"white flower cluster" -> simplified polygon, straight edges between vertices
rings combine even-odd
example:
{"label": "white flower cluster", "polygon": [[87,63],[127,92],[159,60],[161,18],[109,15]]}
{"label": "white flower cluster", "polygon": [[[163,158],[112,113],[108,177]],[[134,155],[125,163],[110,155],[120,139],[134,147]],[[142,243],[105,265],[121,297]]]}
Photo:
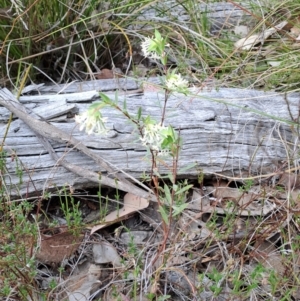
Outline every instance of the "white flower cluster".
{"label": "white flower cluster", "polygon": [[91,111],[88,110],[79,115],[75,115],[75,120],[79,125],[80,123],[80,131],[81,131],[85,128],[86,133],[89,135],[93,133],[98,134],[103,134],[107,133],[107,128],[106,130],[105,124],[107,121],[107,117],[102,117],[100,113],[96,113],[96,114]]}
{"label": "white flower cluster", "polygon": [[170,76],[168,76],[165,83],[168,90],[170,91],[183,92],[183,93],[187,91],[188,85],[188,81],[182,78],[181,74],[171,73]]}
{"label": "white flower cluster", "polygon": [[140,138],[142,145],[147,146],[151,148],[151,150],[159,152],[165,152],[165,150],[162,150],[162,144],[165,138],[165,133],[167,129],[166,127],[160,124],[157,124],[150,123],[146,124],[143,130],[143,137]]}
{"label": "white flower cluster", "polygon": [[151,48],[154,42],[153,38],[146,37],[142,43],[141,42],[141,47],[143,54],[146,58],[156,59],[160,59],[160,57],[157,53],[156,51],[152,51]]}

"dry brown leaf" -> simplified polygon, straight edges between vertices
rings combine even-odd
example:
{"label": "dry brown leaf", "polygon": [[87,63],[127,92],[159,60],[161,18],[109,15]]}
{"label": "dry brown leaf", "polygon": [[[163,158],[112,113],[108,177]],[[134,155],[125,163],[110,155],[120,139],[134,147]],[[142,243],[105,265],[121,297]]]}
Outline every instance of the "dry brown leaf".
{"label": "dry brown leaf", "polygon": [[291,28],[290,29],[290,34],[295,37],[299,37],[300,33],[300,16],[298,16],[298,17],[292,20],[290,24]]}
{"label": "dry brown leaf", "polygon": [[285,266],[284,268],[282,257],[278,252],[275,247],[273,243],[272,243],[267,240],[266,240],[262,242],[261,241],[257,241],[254,246],[255,250],[253,252],[255,259],[266,267],[271,268],[275,270],[277,274],[283,275],[285,271]]}
{"label": "dry brown leaf", "polygon": [[243,38],[239,40],[235,43],[235,48],[243,50],[248,50],[252,49],[255,45],[261,43],[273,34],[287,25],[289,23],[286,21],[284,21],[275,26],[266,30],[259,34],[255,34],[248,37]]}
{"label": "dry brown leaf", "polygon": [[[88,273],[85,273],[85,274],[72,277],[68,280],[66,287],[67,292],[69,301],[84,301],[89,300],[90,295],[94,292],[96,288],[100,286],[101,282],[100,283],[99,279],[101,275],[101,267],[94,264],[91,264],[89,268]],[[80,277],[80,281],[79,282],[78,277]]]}
{"label": "dry brown leaf", "polygon": [[202,210],[203,208],[203,207],[211,205],[210,204],[209,193],[204,192],[201,190],[193,189],[192,199],[191,200],[188,204],[187,209]]}
{"label": "dry brown leaf", "polygon": [[292,173],[283,173],[280,178],[278,184],[283,186],[287,189],[291,189],[298,188],[300,187],[300,179],[299,175]]}
{"label": "dry brown leaf", "polygon": [[123,243],[127,245],[128,244],[131,242],[135,244],[145,244],[145,242],[150,238],[148,237],[152,235],[152,232],[139,230],[132,230],[129,232],[131,233],[125,232],[120,235],[120,239],[122,242]]}
{"label": "dry brown leaf", "polygon": [[192,240],[196,237],[206,238],[210,236],[212,232],[208,230],[205,223],[201,220],[202,213],[197,213],[186,209],[183,215],[179,217],[179,222],[180,230],[184,233],[186,233],[188,239]]}
{"label": "dry brown leaf", "polygon": [[213,193],[214,197],[218,200],[229,199],[236,201],[238,201],[243,194],[243,192],[235,188],[225,187],[217,187]]}
{"label": "dry brown leaf", "polygon": [[243,38],[239,40],[234,44],[237,49],[248,50],[249,50],[254,46],[262,41],[261,36],[262,35],[256,34],[255,35],[251,35],[250,37]]}
{"label": "dry brown leaf", "polygon": [[93,244],[92,252],[93,250],[93,256],[95,263],[101,264],[108,263],[112,263],[114,267],[118,267],[122,266],[121,262],[121,258],[116,250],[109,242],[103,241],[100,242],[95,244]]}
{"label": "dry brown leaf", "polygon": [[60,263],[63,259],[68,258],[77,250],[83,239],[83,235],[78,235],[76,236],[71,232],[66,229],[59,233],[51,236],[41,233],[41,238],[40,249],[36,254],[35,258],[43,263]]}
{"label": "dry brown leaf", "polygon": [[127,193],[124,198],[124,207],[118,210],[116,210],[107,215],[104,222],[99,225],[95,226],[91,229],[91,234],[109,225],[123,220],[127,218],[130,214],[148,207],[149,203],[149,201],[148,200],[137,196],[130,193]]}
{"label": "dry brown leaf", "polygon": [[[276,207],[274,203],[269,201],[266,196],[262,196],[262,194],[258,189],[258,193],[252,192],[246,192],[242,191],[237,188],[223,187],[216,187],[216,189],[212,192],[214,196],[217,200],[216,206],[223,208],[227,207],[226,206],[226,201],[229,200],[233,201],[239,209],[249,211],[249,215],[255,211],[260,210],[263,215],[263,212],[267,213],[272,210]],[[264,202],[260,202],[259,200],[264,200]]]}
{"label": "dry brown leaf", "polygon": [[95,78],[100,79],[110,79],[114,78],[114,74],[112,70],[107,69],[103,69],[99,72],[101,73],[96,73],[95,76]]}

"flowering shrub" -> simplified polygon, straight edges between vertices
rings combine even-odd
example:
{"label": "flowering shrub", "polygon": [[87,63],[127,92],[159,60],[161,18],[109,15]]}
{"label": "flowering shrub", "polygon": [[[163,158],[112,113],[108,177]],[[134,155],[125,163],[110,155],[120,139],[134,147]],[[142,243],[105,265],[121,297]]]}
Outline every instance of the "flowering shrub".
{"label": "flowering shrub", "polygon": [[143,131],[143,135],[140,139],[143,145],[152,149],[150,150],[156,151],[158,152],[162,150],[162,144],[164,140],[164,134],[167,128],[165,126],[161,125],[158,123],[152,123],[148,122],[150,123],[145,124]]}
{"label": "flowering shrub", "polygon": [[107,121],[107,117],[102,117],[100,111],[95,111],[90,109],[80,114],[75,116],[75,120],[79,125],[80,123],[80,129],[81,131],[85,129],[86,133],[89,135],[93,133],[96,134],[103,134],[107,133],[107,128],[106,130],[105,124]]}
{"label": "flowering shrub", "polygon": [[167,75],[166,81],[165,83],[167,90],[174,92],[178,92],[180,93],[187,94],[188,90],[188,81],[182,78],[183,77],[179,74],[175,74],[176,70],[174,70]]}
{"label": "flowering shrub", "polygon": [[[140,136],[139,139],[142,145],[148,149],[151,155],[152,165],[152,169],[150,178],[153,182],[152,186],[158,201],[160,211],[165,227],[166,236],[168,232],[167,227],[170,223],[170,219],[176,216],[183,211],[186,206],[181,196],[192,186],[185,183],[178,189],[176,182],[177,164],[181,142],[180,136],[171,125],[166,126],[164,123],[166,112],[166,105],[169,98],[172,93],[182,93],[186,95],[188,92],[188,82],[178,73],[176,69],[172,70],[167,68],[167,56],[166,47],[168,47],[167,40],[156,30],[153,38],[145,37],[141,45],[144,56],[155,60],[160,60],[162,67],[162,81],[165,92],[162,115],[160,120],[156,120],[149,116],[142,116],[142,109],[139,108],[136,116],[131,116],[126,109],[126,103],[122,108],[103,93],[100,93],[102,101],[92,104],[87,111],[75,117],[76,122],[80,124],[80,130],[86,129],[87,134],[102,134],[107,132],[105,125],[107,118],[103,117],[100,110],[107,105],[123,113],[135,126]],[[170,168],[171,172],[169,178],[172,184],[170,188],[165,183],[163,189],[159,187],[159,183],[158,179],[159,175],[158,166],[159,162],[158,156],[168,156],[172,158],[173,162]]]}

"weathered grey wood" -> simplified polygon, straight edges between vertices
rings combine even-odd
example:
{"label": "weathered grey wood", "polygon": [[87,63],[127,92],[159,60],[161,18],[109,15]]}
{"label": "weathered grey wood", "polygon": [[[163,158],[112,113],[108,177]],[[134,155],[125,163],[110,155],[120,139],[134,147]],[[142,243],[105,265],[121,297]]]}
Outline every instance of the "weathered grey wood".
{"label": "weathered grey wood", "polygon": [[117,78],[115,79],[110,79],[94,80],[82,82],[75,81],[67,84],[47,85],[33,85],[30,89],[25,88],[26,93],[29,89],[33,93],[35,91],[39,93],[57,93],[62,94],[78,92],[87,92],[87,94],[83,94],[89,98],[89,91],[99,91],[106,92],[104,91],[123,90],[133,90],[138,89],[138,82],[130,78]]}
{"label": "weathered grey wood", "polygon": [[[77,92],[79,93],[74,92],[70,92],[66,94],[49,94],[52,93],[57,93],[58,89],[57,86],[52,85],[47,87],[46,91],[38,91],[41,93],[49,93],[48,96],[44,94],[40,95],[35,95],[33,98],[32,95],[25,95],[21,96],[19,101],[22,103],[39,103],[52,102],[56,103],[65,102],[71,103],[72,102],[81,102],[90,101],[97,98],[99,94],[96,90],[92,90],[84,92]],[[37,89],[33,89],[34,92]]]}
{"label": "weathered grey wood", "polygon": [[56,117],[69,113],[73,114],[77,113],[77,109],[75,104],[68,104],[65,102],[55,102],[57,103],[52,103],[45,105],[46,106],[36,108],[34,111],[36,114],[46,120],[52,120]]}
{"label": "weathered grey wood", "polygon": [[[290,111],[295,119],[298,117],[300,99],[298,94],[289,95],[288,100],[289,108],[283,96],[272,92],[266,93],[253,90],[231,89],[224,89],[217,90],[204,90],[192,97],[185,97],[181,95],[174,95],[168,100],[166,124],[172,124],[180,133],[183,140],[183,145],[179,161],[179,168],[183,168],[194,162],[195,167],[187,171],[178,173],[183,177],[193,177],[198,175],[201,169],[207,175],[215,172],[230,175],[253,175],[273,171],[280,160],[289,160],[289,162],[299,162],[298,136],[292,131],[298,128],[291,125]],[[40,192],[55,187],[59,188],[65,185],[70,185],[76,188],[83,188],[96,185],[65,170],[54,162],[35,136],[20,120],[14,120],[10,126],[4,149],[7,153],[7,174],[4,175],[11,194]],[[57,127],[74,136],[87,146],[116,166],[136,177],[140,178],[144,172],[149,172],[151,164],[147,156],[146,149],[140,144],[138,136],[133,127],[124,117],[121,113],[111,109],[104,109],[103,114],[109,118],[108,126],[111,130],[108,136],[87,136],[84,132],[80,132],[73,118],[64,117],[67,122],[51,122]],[[156,92],[145,92],[144,94],[120,95],[118,100],[121,108],[125,99],[128,111],[134,116],[137,112],[138,107],[142,107],[143,117],[149,114],[158,120],[161,116],[164,94]],[[56,142],[51,143],[59,156],[63,156],[70,162],[98,172],[105,172],[89,158],[82,154]],[[50,100],[43,104],[35,100],[35,96],[30,96],[35,107],[30,104],[26,105],[34,112],[43,115],[43,109],[55,106],[50,95],[41,95]],[[79,102],[75,104],[78,111],[83,112],[91,104]],[[2,121],[0,125],[0,140],[2,140],[5,130],[5,125]],[[22,184],[18,186],[19,179],[16,170],[23,170]],[[162,173],[168,173],[167,169],[161,164],[160,169]],[[91,102],[95,100],[96,90],[90,94],[92,98]],[[74,111],[74,97],[69,110]],[[62,104],[63,114],[65,114],[66,105]],[[114,93],[110,92],[110,98],[115,99]],[[57,109],[62,105],[57,99]],[[2,116],[9,117],[9,111]],[[1,112],[5,112],[5,108],[1,108]]]}
{"label": "weathered grey wood", "polygon": [[[150,6],[145,8],[137,18],[143,26],[143,28],[152,26],[153,21],[160,22],[169,23],[173,26],[180,26],[192,29],[191,28],[191,24],[195,21],[191,19],[191,15],[186,10],[187,6],[193,12],[193,16],[199,23],[200,18],[206,18],[208,23],[210,32],[213,34],[217,33],[221,30],[228,29],[232,29],[236,25],[246,21],[249,14],[244,10],[240,8],[251,9],[251,4],[253,1],[249,0],[245,0],[235,5],[229,2],[225,2],[199,1],[195,1],[192,3],[187,3],[174,0],[168,1],[159,1]],[[193,7],[188,6],[193,4]]]}

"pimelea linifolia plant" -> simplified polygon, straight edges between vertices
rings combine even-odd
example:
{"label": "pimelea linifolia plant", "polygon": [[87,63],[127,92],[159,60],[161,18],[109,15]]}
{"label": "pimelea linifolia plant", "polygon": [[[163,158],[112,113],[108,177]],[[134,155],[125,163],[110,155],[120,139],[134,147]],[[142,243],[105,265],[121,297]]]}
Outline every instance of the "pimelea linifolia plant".
{"label": "pimelea linifolia plant", "polygon": [[[157,61],[157,65],[161,67],[161,81],[164,92],[164,97],[162,105],[162,113],[159,121],[150,115],[143,116],[141,106],[137,111],[135,116],[127,111],[125,102],[122,107],[116,102],[110,99],[107,95],[100,93],[102,101],[93,103],[86,111],[75,117],[76,122],[80,124],[80,130],[85,129],[87,134],[106,134],[108,130],[106,126],[107,117],[103,116],[103,108],[108,106],[121,112],[135,127],[142,145],[147,149],[150,154],[151,160],[150,184],[157,198],[159,206],[159,211],[162,217],[165,236],[165,243],[168,236],[171,222],[173,217],[181,213],[185,208],[184,197],[186,193],[191,186],[186,181],[183,183],[177,183],[176,179],[177,171],[177,165],[179,153],[182,142],[180,136],[173,126],[165,124],[166,110],[168,100],[173,93],[179,93],[188,94],[188,81],[183,78],[175,69],[169,69],[167,65],[168,57],[167,53],[169,45],[166,38],[162,37],[159,31],[155,30],[154,37],[145,37],[141,44],[141,48],[144,56]],[[158,166],[158,161],[165,158],[171,158],[172,163],[170,168],[171,172],[169,178],[171,185],[164,183],[161,186],[162,179]]]}

